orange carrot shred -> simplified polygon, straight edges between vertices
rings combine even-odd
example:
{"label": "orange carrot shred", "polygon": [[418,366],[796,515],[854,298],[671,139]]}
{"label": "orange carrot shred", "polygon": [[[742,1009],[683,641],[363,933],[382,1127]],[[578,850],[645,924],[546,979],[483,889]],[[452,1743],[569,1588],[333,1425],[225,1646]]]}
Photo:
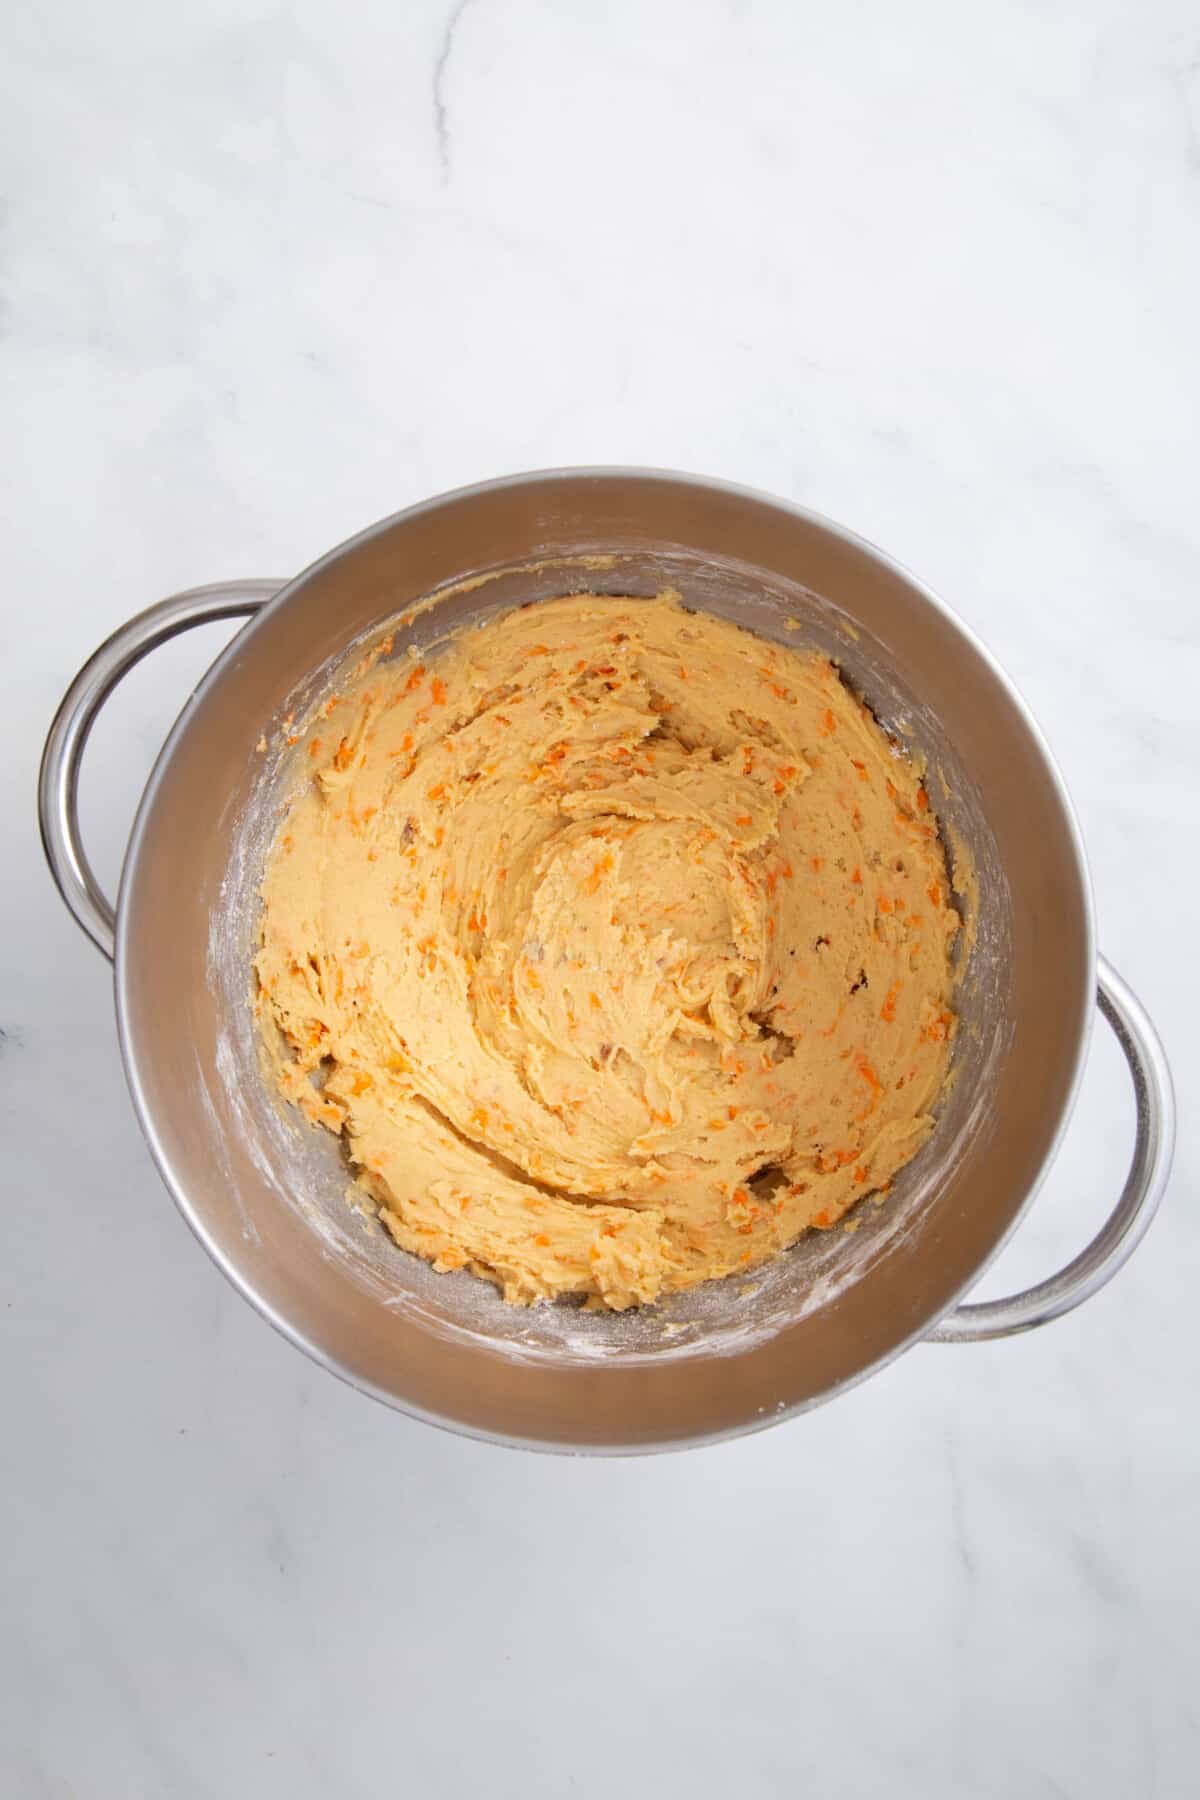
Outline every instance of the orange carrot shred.
{"label": "orange carrot shred", "polygon": [[584,884],[585,891],[589,894],[595,894],[605,873],[613,868],[613,859],[611,853],[606,853],[594,865]]}

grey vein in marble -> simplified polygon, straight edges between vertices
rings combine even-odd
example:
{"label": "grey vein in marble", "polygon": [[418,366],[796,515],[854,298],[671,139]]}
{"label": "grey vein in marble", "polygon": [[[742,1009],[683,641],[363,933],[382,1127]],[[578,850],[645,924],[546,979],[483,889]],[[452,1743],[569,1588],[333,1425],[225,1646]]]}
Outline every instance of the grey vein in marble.
{"label": "grey vein in marble", "polygon": [[442,183],[448,183],[451,171],[451,137],[446,96],[446,90],[450,61],[460,22],[474,0],[455,0],[445,22],[434,63],[432,93],[435,132]]}

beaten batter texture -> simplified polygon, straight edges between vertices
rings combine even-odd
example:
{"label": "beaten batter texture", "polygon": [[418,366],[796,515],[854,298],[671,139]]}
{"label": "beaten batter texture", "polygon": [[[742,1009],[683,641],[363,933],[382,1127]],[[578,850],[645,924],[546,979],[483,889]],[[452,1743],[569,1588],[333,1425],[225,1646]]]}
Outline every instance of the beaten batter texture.
{"label": "beaten batter texture", "polygon": [[960,920],[918,767],[894,745],[826,659],[771,644],[663,595],[651,600],[572,596],[536,604],[458,636],[426,665],[403,655],[368,668],[303,737],[308,778],[285,817],[264,877],[258,999],[283,1091],[311,1120],[343,1134],[360,1182],[396,1242],[443,1270],[469,1268],[519,1304],[570,1294],[618,1311],[761,1263],[886,1185],[929,1135],[954,1031],[952,950]]}

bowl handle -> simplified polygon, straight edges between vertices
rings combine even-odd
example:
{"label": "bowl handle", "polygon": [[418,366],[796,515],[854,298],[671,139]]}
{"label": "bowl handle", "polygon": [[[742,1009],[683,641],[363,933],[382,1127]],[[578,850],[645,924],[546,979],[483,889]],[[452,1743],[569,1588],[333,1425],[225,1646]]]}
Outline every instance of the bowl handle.
{"label": "bowl handle", "polygon": [[1123,979],[1102,957],[1098,963],[1097,1005],[1117,1037],[1131,1071],[1136,1101],[1136,1135],[1132,1161],[1120,1199],[1109,1218],[1085,1250],[1055,1275],[1027,1290],[1007,1298],[958,1306],[929,1335],[929,1342],[981,1341],[1015,1334],[1040,1326],[1082,1304],[1108,1283],[1133,1253],[1152,1221],[1168,1179],[1174,1147],[1175,1105],[1171,1078],[1163,1047],[1149,1016]]}
{"label": "bowl handle", "polygon": [[82,844],[78,814],[78,780],[83,754],[92,726],[106,700],[129,670],[154,648],[194,626],[226,618],[253,615],[286,584],[282,581],[244,580],[191,589],[160,602],[127,621],[102,644],[79,671],[60,704],[46,739],[39,775],[38,802],[42,843],[52,874],[67,907],[79,925],[111,962],[115,953],[115,910],[101,889]]}

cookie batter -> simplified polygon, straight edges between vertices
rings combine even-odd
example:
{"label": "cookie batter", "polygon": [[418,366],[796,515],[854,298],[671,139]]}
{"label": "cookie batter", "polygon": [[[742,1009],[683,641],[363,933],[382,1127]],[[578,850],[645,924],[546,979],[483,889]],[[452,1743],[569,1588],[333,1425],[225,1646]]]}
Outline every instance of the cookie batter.
{"label": "cookie batter", "polygon": [[534,605],[460,635],[426,665],[405,654],[378,663],[321,712],[298,749],[311,773],[283,821],[265,873],[258,1002],[286,1097],[344,1139],[363,1188],[397,1243],[445,1270],[470,1268],[519,1304],[570,1294],[618,1310],[759,1264],[886,1184],[928,1136],[953,1037],[951,946],[960,921],[921,777],[824,659],[771,644],[664,596],[651,600],[572,596]]}

